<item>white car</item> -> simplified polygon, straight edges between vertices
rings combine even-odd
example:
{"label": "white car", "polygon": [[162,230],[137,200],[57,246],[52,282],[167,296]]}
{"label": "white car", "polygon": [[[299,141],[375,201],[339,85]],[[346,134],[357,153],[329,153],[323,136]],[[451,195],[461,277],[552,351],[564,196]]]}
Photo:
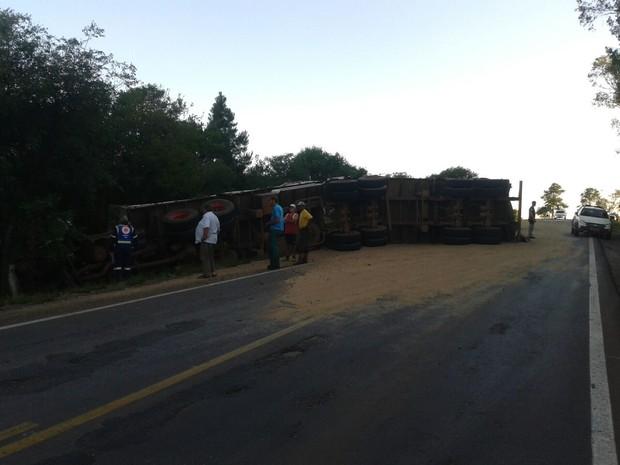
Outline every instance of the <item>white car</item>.
{"label": "white car", "polygon": [[597,235],[607,239],[611,239],[611,221],[608,214],[604,209],[599,207],[586,205],[579,208],[575,214],[571,224],[571,231],[573,235],[578,236],[583,233],[587,233],[591,235]]}
{"label": "white car", "polygon": [[566,220],[567,216],[566,215],[566,211],[562,209],[559,209],[555,211],[554,215],[554,219],[557,220]]}

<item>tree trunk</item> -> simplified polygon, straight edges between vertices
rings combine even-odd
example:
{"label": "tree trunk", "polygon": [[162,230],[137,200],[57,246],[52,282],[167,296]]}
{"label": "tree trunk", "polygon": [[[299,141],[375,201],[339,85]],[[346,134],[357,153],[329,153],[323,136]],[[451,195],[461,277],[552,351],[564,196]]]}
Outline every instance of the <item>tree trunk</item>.
{"label": "tree trunk", "polygon": [[0,295],[8,295],[10,291],[9,280],[9,268],[11,264],[11,244],[13,235],[14,225],[10,219],[2,230],[2,241],[0,244]]}

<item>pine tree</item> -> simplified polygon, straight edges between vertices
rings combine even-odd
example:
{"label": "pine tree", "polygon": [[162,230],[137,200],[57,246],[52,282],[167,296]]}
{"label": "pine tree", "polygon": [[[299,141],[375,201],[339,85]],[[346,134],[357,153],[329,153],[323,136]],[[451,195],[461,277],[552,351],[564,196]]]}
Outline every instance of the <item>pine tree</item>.
{"label": "pine tree", "polygon": [[203,156],[204,161],[213,163],[219,160],[231,169],[239,179],[251,163],[252,159],[252,153],[248,151],[249,137],[246,131],[238,131],[234,113],[231,110],[226,103],[226,97],[220,92],[216,98],[209,115],[209,119],[205,131],[205,150]]}

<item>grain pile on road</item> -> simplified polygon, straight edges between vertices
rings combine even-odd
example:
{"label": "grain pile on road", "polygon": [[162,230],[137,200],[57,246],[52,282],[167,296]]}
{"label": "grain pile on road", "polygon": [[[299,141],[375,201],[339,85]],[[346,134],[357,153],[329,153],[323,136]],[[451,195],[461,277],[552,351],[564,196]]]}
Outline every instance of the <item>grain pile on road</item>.
{"label": "grain pile on road", "polygon": [[321,254],[302,276],[294,277],[288,280],[285,293],[274,300],[274,308],[269,317],[279,319],[299,319],[318,314],[338,313],[344,310],[367,308],[374,305],[377,309],[422,303],[434,297],[456,295],[461,298],[486,289],[491,292],[522,278],[536,265],[547,262],[550,267],[561,266],[562,259],[568,259],[578,252],[574,249],[575,241],[565,223],[541,222],[537,225],[537,238],[529,243],[508,243],[496,246],[475,245],[459,246],[432,245],[428,244],[396,245],[380,248],[365,248],[362,252]]}

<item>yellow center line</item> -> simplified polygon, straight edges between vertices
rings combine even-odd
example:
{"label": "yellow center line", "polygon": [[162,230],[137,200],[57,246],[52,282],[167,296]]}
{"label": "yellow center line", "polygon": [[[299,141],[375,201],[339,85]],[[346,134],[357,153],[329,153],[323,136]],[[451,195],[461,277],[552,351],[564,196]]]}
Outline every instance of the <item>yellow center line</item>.
{"label": "yellow center line", "polygon": [[262,338],[179,373],[126,396],[95,408],[82,414],[59,423],[48,428],[0,448],[0,458],[6,457],[50,439],[84,424],[160,392],[168,388],[183,382],[210,369],[272,342],[304,327],[318,320],[317,316],[300,322],[270,335]]}
{"label": "yellow center line", "polygon": [[0,431],[0,441],[10,438],[14,436],[35,428],[38,426],[36,423],[28,422],[23,422],[23,423],[2,431]]}

